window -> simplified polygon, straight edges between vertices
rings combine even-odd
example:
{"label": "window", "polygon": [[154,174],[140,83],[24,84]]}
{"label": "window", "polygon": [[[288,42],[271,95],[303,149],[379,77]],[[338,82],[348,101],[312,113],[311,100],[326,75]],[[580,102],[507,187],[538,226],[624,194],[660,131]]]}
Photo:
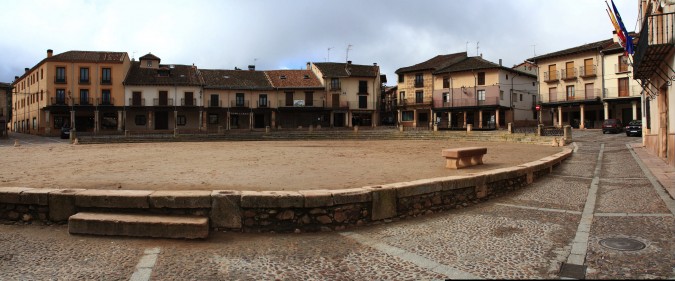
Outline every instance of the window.
{"label": "window", "polygon": [[477,90],[477,97],[479,101],[485,101],[485,90]]}
{"label": "window", "polygon": [[101,102],[102,105],[110,105],[112,104],[111,97],[111,91],[109,90],[102,90],[101,99],[102,99]]}
{"label": "window", "polygon": [[554,64],[548,66],[548,73],[545,73],[545,77],[546,76],[548,75],[548,79],[546,80],[550,81],[557,80],[557,74],[556,65]]}
{"label": "window", "polygon": [[195,101],[194,97],[193,92],[185,92],[184,94],[185,98],[184,105],[187,106],[193,106],[195,105]]}
{"label": "window", "polygon": [[102,69],[101,84],[111,84],[111,68],[104,68]]}
{"label": "window", "polygon": [[87,89],[81,89],[80,92],[80,100],[79,104],[82,105],[89,105],[89,90]]}
{"label": "window", "polygon": [[57,67],[56,69],[56,73],[55,82],[58,83],[65,83],[66,81],[66,76],[65,67]]}
{"label": "window", "polygon": [[585,59],[584,62],[584,68],[583,75],[586,76],[590,76],[595,74],[595,71],[592,58],[588,59]]}
{"label": "window", "polygon": [[259,97],[259,102],[258,106],[261,107],[268,107],[268,103],[267,94],[260,94]]}
{"label": "window", "polygon": [[522,103],[523,99],[523,94],[520,94],[519,97],[519,101],[521,101]]}
{"label": "window", "polygon": [[420,104],[422,104],[424,99],[424,95],[423,91],[417,91],[415,96],[415,103]]}
{"label": "window", "polygon": [[331,78],[330,87],[331,90],[340,90],[340,83],[339,78]]}
{"label": "window", "polygon": [[477,84],[480,85],[485,85],[485,72],[478,72],[477,77]]}
{"label": "window", "polygon": [[501,89],[499,94],[500,100],[504,100],[504,91],[502,90]]}
{"label": "window", "polygon": [[135,125],[140,126],[146,125],[146,116],[144,115],[136,115],[135,118]]}
{"label": "window", "polygon": [[449,78],[448,76],[444,76],[442,81],[443,85],[442,87],[445,88],[450,88]]}
{"label": "window", "polygon": [[629,92],[628,88],[629,78],[625,77],[626,78],[619,78],[618,81],[618,96],[621,97],[627,97],[629,96]]}
{"label": "window", "polygon": [[359,103],[359,107],[360,109],[364,109],[368,107],[367,104],[367,97],[369,96],[364,95],[360,95],[359,97],[358,95]]}
{"label": "window", "polygon": [[398,74],[398,81],[399,83],[403,83],[404,81],[404,74]]}
{"label": "window", "polygon": [[415,75],[415,79],[414,84],[415,87],[423,87],[424,85],[423,74],[419,73]]}
{"label": "window", "polygon": [[367,94],[368,92],[368,88],[367,81],[359,81],[359,94]]}
{"label": "window", "polygon": [[80,78],[79,82],[82,83],[89,83],[89,68],[80,68]]}
{"label": "window", "polygon": [[102,117],[101,124],[102,129],[108,130],[112,130],[117,128],[118,126],[117,114],[115,113],[104,113]]}
{"label": "window", "polygon": [[624,72],[628,72],[628,60],[626,56],[624,55],[622,55],[618,57],[618,66],[617,73]]}
{"label": "window", "polygon": [[557,101],[557,88],[555,87],[551,87],[553,88],[549,88],[549,102],[553,102]]}
{"label": "window", "polygon": [[209,114],[208,117],[208,124],[219,124],[219,115],[217,114]]}
{"label": "window", "polygon": [[241,107],[245,106],[244,93],[236,93],[235,102],[237,107]]}
{"label": "window", "polygon": [[507,80],[509,79],[508,74],[505,74],[506,81]]}
{"label": "window", "polygon": [[142,93],[140,92],[132,92],[132,105],[135,106],[141,106],[143,105],[142,98]]}
{"label": "window", "polygon": [[36,117],[33,117],[32,122],[32,127],[33,129],[37,129],[37,121]]}
{"label": "window", "polygon": [[186,124],[186,116],[184,115],[177,115],[177,117],[176,122],[178,126],[185,126]]}
{"label": "window", "polygon": [[566,89],[566,96],[568,101],[574,100],[575,97],[574,86],[567,86]]}
{"label": "window", "polygon": [[210,99],[209,104],[210,107],[219,107],[220,103],[219,102],[219,95],[215,94],[211,94],[213,95],[210,95]]}
{"label": "window", "polygon": [[566,62],[565,67],[565,76],[564,74],[563,78],[573,78],[575,77],[574,70],[574,62],[572,61],[570,62]]}
{"label": "window", "polygon": [[56,129],[60,129],[65,125],[66,117],[64,116],[54,116],[54,124],[53,128]]}
{"label": "window", "polygon": [[445,104],[446,103],[450,102],[450,96],[449,92],[446,92],[442,93],[442,100]]}
{"label": "window", "polygon": [[313,106],[313,92],[305,92],[305,106]]}
{"label": "window", "polygon": [[148,67],[152,67],[153,63],[152,65],[152,61],[147,61],[146,66]]}
{"label": "window", "polygon": [[43,69],[40,69],[40,80],[43,80],[44,78],[44,74]]}
{"label": "window", "polygon": [[400,94],[400,100],[402,101],[406,99],[405,92],[406,91],[402,91],[398,94]]}
{"label": "window", "polygon": [[66,90],[64,89],[56,89],[56,104],[66,104]]}
{"label": "window", "polygon": [[413,121],[414,119],[414,111],[403,111],[402,113],[402,117],[401,117],[403,122],[409,121]]}
{"label": "window", "polygon": [[294,92],[286,92],[285,94],[286,96],[285,105],[288,106],[293,106],[293,104]]}

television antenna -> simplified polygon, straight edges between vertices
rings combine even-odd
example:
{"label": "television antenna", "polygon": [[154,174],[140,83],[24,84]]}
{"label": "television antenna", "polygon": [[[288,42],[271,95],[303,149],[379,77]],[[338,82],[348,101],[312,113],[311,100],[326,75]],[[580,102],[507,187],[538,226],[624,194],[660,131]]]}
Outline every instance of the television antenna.
{"label": "television antenna", "polygon": [[348,45],[346,49],[346,61],[349,61],[348,57],[349,53],[349,52],[351,49],[353,45],[349,44]]}

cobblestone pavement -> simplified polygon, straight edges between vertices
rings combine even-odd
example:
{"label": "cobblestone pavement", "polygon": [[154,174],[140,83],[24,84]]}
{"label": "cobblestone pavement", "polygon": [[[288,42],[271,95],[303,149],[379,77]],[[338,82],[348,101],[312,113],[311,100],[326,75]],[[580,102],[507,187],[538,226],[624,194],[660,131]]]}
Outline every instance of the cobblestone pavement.
{"label": "cobblestone pavement", "polygon": [[[415,218],[337,232],[281,234],[212,233],[209,239],[202,241],[83,236],[68,235],[66,225],[0,225],[0,280],[433,280],[456,279],[554,279],[576,276],[566,270],[560,270],[563,265],[581,270],[581,276],[590,279],[663,279],[675,277],[675,204],[643,166],[628,144],[639,142],[640,138],[627,138],[624,134],[604,135],[599,131],[575,131],[574,154],[550,175],[519,191],[475,206]],[[610,238],[628,238],[644,244],[644,249],[622,250],[607,247]]]}

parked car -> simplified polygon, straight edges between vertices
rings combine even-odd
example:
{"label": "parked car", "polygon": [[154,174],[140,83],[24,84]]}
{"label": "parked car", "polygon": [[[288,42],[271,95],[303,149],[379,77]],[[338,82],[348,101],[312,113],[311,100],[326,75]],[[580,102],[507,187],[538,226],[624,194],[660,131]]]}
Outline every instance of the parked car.
{"label": "parked car", "polygon": [[606,119],[605,121],[604,119],[602,126],[602,130],[603,134],[606,134],[607,132],[618,133],[622,131],[623,127],[621,120],[617,119]]}
{"label": "parked car", "polygon": [[629,136],[642,136],[642,125],[641,120],[633,120],[629,122],[629,123],[625,128],[626,135]]}
{"label": "parked car", "polygon": [[71,129],[69,125],[65,125],[61,128],[60,137],[62,139],[69,139],[70,137],[70,135]]}

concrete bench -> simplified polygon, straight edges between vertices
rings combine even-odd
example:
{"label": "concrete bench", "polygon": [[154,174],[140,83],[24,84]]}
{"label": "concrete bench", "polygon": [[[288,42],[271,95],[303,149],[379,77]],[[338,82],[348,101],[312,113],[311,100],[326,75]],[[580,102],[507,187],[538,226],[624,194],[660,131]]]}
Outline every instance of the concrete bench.
{"label": "concrete bench", "polygon": [[442,156],[446,158],[446,168],[454,169],[458,169],[470,166],[483,164],[482,157],[487,153],[487,148],[483,147],[463,147],[465,148],[443,149],[442,152]]}

